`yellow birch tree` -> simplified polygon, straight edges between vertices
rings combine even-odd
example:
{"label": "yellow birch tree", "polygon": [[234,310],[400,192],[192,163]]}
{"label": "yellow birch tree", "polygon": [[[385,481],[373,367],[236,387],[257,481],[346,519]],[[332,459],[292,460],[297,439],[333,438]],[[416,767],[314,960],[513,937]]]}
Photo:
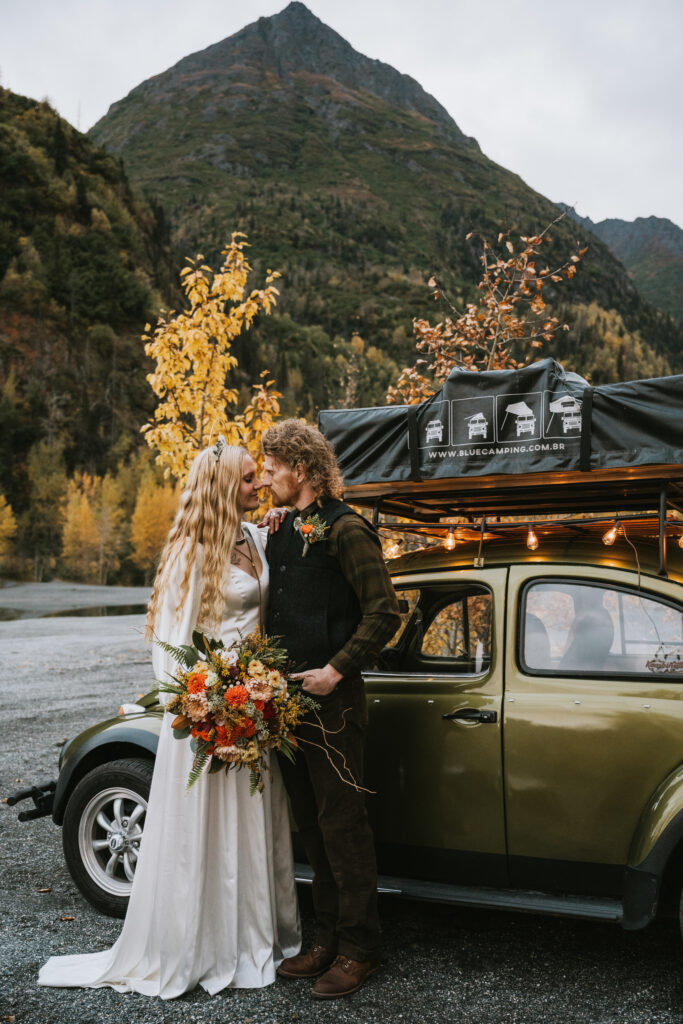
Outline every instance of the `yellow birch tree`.
{"label": "yellow birch tree", "polygon": [[178,491],[168,482],[160,484],[155,481],[153,473],[149,472],[143,477],[138,492],[136,503],[131,522],[131,542],[132,548],[131,559],[136,566],[144,571],[146,584],[151,581],[152,573],[173,521],[178,501]]}
{"label": "yellow birch tree", "polygon": [[100,584],[106,584],[111,573],[116,571],[120,564],[119,556],[125,539],[124,530],[125,513],[122,503],[123,498],[119,481],[108,472],[98,483],[95,495],[95,514],[98,539],[98,576]]}
{"label": "yellow birch tree", "polygon": [[184,480],[193,457],[198,451],[212,443],[221,432],[231,444],[244,444],[258,458],[260,433],[279,413],[279,393],[274,390],[274,382],[264,378],[256,385],[253,400],[241,414],[235,414],[239,391],[230,384],[230,376],[237,366],[237,360],[231,350],[233,341],[242,331],[250,328],[258,312],[271,313],[279,293],[274,284],[280,273],[267,270],[264,288],[246,291],[251,268],[245,253],[246,235],[235,233],[222,253],[224,260],[217,274],[198,257],[180,272],[189,309],[160,317],[153,332],[146,325],[145,351],[157,364],[147,379],[159,401],[151,421],[142,427],[147,443],[158,452],[157,462],[179,481]]}
{"label": "yellow birch tree", "polygon": [[82,488],[78,479],[74,479],[68,482],[64,516],[64,522],[62,536],[62,562],[66,571],[69,575],[86,582],[95,582],[97,578],[99,541],[95,519],[89,498]]}
{"label": "yellow birch tree", "polygon": [[17,523],[12,509],[3,494],[0,494],[0,566],[3,564],[10,550],[12,538],[16,535],[17,529]]}

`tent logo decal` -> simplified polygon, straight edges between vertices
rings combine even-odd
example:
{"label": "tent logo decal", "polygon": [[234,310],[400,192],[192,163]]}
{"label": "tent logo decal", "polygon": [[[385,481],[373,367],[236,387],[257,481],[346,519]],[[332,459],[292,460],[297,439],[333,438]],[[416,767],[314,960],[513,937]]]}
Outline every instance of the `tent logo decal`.
{"label": "tent logo decal", "polygon": [[505,427],[508,416],[513,416],[515,424],[515,431],[518,438],[524,435],[534,435],[536,426],[536,417],[532,409],[528,406],[526,402],[522,401],[521,402],[511,403],[506,407],[501,428],[502,431]]}
{"label": "tent logo decal", "polygon": [[435,441],[440,444],[443,440],[443,436],[444,426],[440,419],[429,420],[426,429],[426,443],[429,444]]}
{"label": "tent logo decal", "polygon": [[542,428],[543,412],[543,396],[541,392],[523,393],[496,396],[496,439],[498,443],[524,443],[528,441],[541,439],[543,432]]}
{"label": "tent logo decal", "polygon": [[478,412],[469,416],[465,417],[468,427],[468,440],[473,440],[477,438],[487,440],[488,422],[483,412]]}
{"label": "tent logo decal", "polygon": [[582,402],[566,392],[555,399],[549,393],[547,432],[547,436],[559,436],[560,432],[564,435],[581,432],[582,424],[581,408]]}
{"label": "tent logo decal", "polygon": [[418,431],[420,449],[429,452],[429,458],[474,457],[490,457],[496,455],[530,454],[545,450],[535,445],[554,441],[576,445],[580,442],[582,425],[582,397],[578,398],[568,390],[543,390],[493,395],[480,395],[429,403],[420,417]]}

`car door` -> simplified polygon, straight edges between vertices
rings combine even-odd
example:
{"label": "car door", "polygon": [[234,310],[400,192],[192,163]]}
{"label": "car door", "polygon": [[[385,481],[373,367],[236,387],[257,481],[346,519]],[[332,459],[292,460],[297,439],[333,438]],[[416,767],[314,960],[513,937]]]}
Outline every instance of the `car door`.
{"label": "car door", "polygon": [[659,785],[683,760],[683,608],[678,584],[643,578],[640,588],[635,573],[597,568],[517,566],[510,570],[508,607],[517,611],[509,615],[504,716],[504,756],[506,776],[506,811],[511,879],[515,884],[582,893],[619,894],[629,850],[640,816]]}
{"label": "car door", "polygon": [[364,672],[368,699],[369,723],[366,750],[366,782],[376,793],[368,798],[381,873],[456,883],[505,884],[506,874],[500,727],[503,661],[502,650],[506,569],[456,571],[394,580],[397,592],[407,608],[402,629],[383,653],[379,670]]}

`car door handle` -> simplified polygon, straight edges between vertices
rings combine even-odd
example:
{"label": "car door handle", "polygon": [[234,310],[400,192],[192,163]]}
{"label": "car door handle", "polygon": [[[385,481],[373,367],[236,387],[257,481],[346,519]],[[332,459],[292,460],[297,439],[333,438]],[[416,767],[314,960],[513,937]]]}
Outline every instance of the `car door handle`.
{"label": "car door handle", "polygon": [[496,711],[471,708],[465,708],[452,712],[441,715],[444,720],[456,720],[485,723],[487,724],[496,723],[498,717]]}

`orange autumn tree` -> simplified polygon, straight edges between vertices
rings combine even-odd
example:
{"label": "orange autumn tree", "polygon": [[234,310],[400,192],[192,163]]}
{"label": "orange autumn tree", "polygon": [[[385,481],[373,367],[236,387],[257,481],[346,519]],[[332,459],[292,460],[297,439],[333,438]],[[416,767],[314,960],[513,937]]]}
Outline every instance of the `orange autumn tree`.
{"label": "orange autumn tree", "polygon": [[247,291],[247,282],[252,269],[246,257],[246,235],[234,233],[222,253],[224,260],[218,272],[213,272],[200,255],[181,271],[181,282],[189,306],[186,310],[160,317],[153,332],[143,335],[146,353],[157,365],[147,378],[158,400],[152,420],[142,427],[147,443],[157,451],[157,462],[178,481],[183,482],[195,453],[215,442],[221,432],[229,443],[244,445],[255,460],[260,458],[260,435],[279,415],[279,393],[265,373],[254,387],[251,400],[243,412],[237,412],[238,390],[231,381],[238,362],[231,350],[233,341],[244,331],[249,329],[258,313],[270,314],[279,293],[275,285],[280,273],[267,270],[263,288]]}
{"label": "orange autumn tree", "polygon": [[548,310],[543,291],[548,282],[559,282],[573,277],[586,248],[578,249],[560,266],[541,265],[543,246],[551,242],[550,228],[566,215],[562,214],[538,235],[520,236],[517,247],[507,234],[499,233],[495,248],[483,237],[481,261],[484,272],[478,286],[479,295],[476,302],[468,302],[459,310],[448,298],[434,276],[428,281],[436,300],[444,299],[449,311],[445,318],[434,326],[424,319],[413,320],[417,350],[424,355],[416,364],[403,370],[395,387],[389,388],[387,401],[414,404],[434,395],[455,367],[473,370],[516,369],[535,359],[544,343],[550,341],[559,330],[569,330]]}
{"label": "orange autumn tree", "polygon": [[[475,371],[519,368],[536,359],[540,349],[559,332],[570,329],[548,310],[543,291],[548,282],[558,283],[574,277],[579,262],[587,250],[579,248],[564,262],[552,268],[544,259],[542,248],[552,242],[551,228],[566,216],[563,212],[539,234],[519,237],[516,244],[507,233],[498,233],[495,247],[481,237],[482,252],[480,258],[483,270],[477,301],[466,303],[460,310],[449,299],[434,276],[429,281],[435,300],[443,300],[449,310],[445,318],[434,326],[425,319],[414,319],[413,324],[417,348],[421,355],[415,365],[403,369],[395,386],[388,389],[388,402],[415,404],[435,395],[455,367]],[[384,552],[390,557],[403,551],[420,545],[406,540],[396,532],[383,535]],[[451,517],[441,522],[461,522],[460,517]],[[452,629],[452,623],[446,620],[444,630]]]}

